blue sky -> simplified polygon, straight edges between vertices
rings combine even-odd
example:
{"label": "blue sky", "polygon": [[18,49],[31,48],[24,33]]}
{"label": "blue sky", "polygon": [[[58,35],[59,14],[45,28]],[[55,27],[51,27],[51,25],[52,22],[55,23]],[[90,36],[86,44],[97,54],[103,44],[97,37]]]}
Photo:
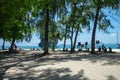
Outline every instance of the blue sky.
{"label": "blue sky", "polygon": [[[107,34],[101,31],[97,30],[96,33],[96,40],[100,40],[100,42],[105,43],[116,43],[117,41],[117,37],[116,33],[118,32],[118,39],[119,37],[118,41],[120,44],[120,20],[119,22],[120,18],[120,17],[116,16],[112,16],[116,19],[114,19],[110,17],[109,17],[113,26],[114,26],[114,29],[107,29],[111,32],[108,34]],[[77,42],[85,43],[87,40],[88,43],[92,43],[91,42],[92,28],[90,32],[86,31],[88,30],[83,30],[83,33],[79,33],[78,37]],[[37,37],[39,36],[34,35],[30,43],[23,41],[24,42],[15,43],[19,46],[38,46],[38,45],[40,41],[41,40]],[[58,45],[63,44],[64,40],[60,41],[59,40]],[[1,47],[3,41],[1,38],[0,41],[0,45]],[[5,45],[8,46],[11,44],[8,42],[7,41]],[[68,38],[67,43],[68,44],[70,44],[70,40]]]}

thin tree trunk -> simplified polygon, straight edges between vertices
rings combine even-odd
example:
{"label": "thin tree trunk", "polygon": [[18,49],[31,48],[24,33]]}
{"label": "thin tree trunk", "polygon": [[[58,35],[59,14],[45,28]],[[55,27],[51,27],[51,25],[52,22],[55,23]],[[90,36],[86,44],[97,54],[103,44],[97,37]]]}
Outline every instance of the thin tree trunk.
{"label": "thin tree trunk", "polygon": [[65,51],[66,44],[67,32],[67,27],[66,25],[65,36],[64,42],[63,51]]}
{"label": "thin tree trunk", "polygon": [[[49,23],[49,11],[50,10],[46,9],[46,16],[45,29],[45,42],[44,46],[45,44],[44,49],[44,54],[43,52],[44,55],[49,54],[48,49],[48,35]],[[48,5],[47,6],[48,8]]]}
{"label": "thin tree trunk", "polygon": [[14,50],[14,47],[15,39],[12,39],[12,42],[9,50],[12,51]]}
{"label": "thin tree trunk", "polygon": [[95,18],[94,25],[92,33],[91,46],[91,54],[95,54],[95,38],[96,34],[97,22],[99,14],[100,8],[100,2],[99,2],[96,12]]}
{"label": "thin tree trunk", "polygon": [[14,42],[14,46],[17,50],[17,46]]}
{"label": "thin tree trunk", "polygon": [[55,38],[54,41],[52,44],[52,50],[55,51]]}
{"label": "thin tree trunk", "polygon": [[77,38],[79,30],[79,27],[76,32],[76,33],[73,46],[73,51],[75,51],[75,49]]}
{"label": "thin tree trunk", "polygon": [[[76,32],[74,42],[73,47],[73,51],[75,51],[75,49],[77,38],[80,27],[78,27]],[[82,9],[80,14],[82,18],[82,13],[84,9],[85,2],[83,2],[83,4]]]}
{"label": "thin tree trunk", "polygon": [[[73,28],[72,26],[71,36],[70,40],[71,38],[71,53],[73,53]],[[74,24],[74,23],[73,22],[73,24]]]}
{"label": "thin tree trunk", "polygon": [[5,39],[3,39],[3,42],[2,49],[5,50]]}

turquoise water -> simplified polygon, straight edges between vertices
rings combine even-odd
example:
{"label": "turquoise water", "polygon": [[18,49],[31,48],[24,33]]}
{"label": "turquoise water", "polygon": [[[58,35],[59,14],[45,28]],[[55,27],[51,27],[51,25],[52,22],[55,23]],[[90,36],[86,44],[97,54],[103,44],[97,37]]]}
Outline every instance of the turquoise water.
{"label": "turquoise water", "polygon": [[[36,49],[40,49],[40,47],[38,46],[18,46],[19,48],[24,49],[30,49],[35,48]],[[5,49],[9,49],[9,46],[5,46]],[[1,45],[0,48],[1,49],[2,49]]]}
{"label": "turquoise water", "polygon": [[[19,48],[24,49],[31,49],[29,48],[41,49],[39,46],[18,46]],[[113,49],[117,49],[117,45],[115,44],[104,44],[106,47],[111,47]],[[57,45],[56,48],[57,49],[62,49],[63,47],[62,43],[61,45]],[[66,48],[70,49],[70,45],[66,45]],[[97,48],[103,44],[100,44],[101,45],[96,45],[96,49]],[[5,46],[5,49],[8,49],[9,47],[10,46]],[[92,45],[88,44],[88,48],[92,47],[90,46]],[[2,49],[1,45],[0,48],[1,49]],[[75,47],[78,48],[78,46]]]}

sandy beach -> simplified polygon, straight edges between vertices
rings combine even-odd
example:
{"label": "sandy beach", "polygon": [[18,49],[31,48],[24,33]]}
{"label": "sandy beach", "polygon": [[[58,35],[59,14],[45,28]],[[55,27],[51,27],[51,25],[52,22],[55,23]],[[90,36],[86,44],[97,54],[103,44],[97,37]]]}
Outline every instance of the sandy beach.
{"label": "sandy beach", "polygon": [[120,80],[120,54],[118,50],[117,53],[111,53],[105,54],[93,55],[87,52],[77,52],[74,54],[69,54],[69,52],[65,52],[59,51],[54,52],[50,51],[51,55],[46,56],[42,57],[39,57],[39,53],[40,54],[44,51],[28,51],[24,52],[25,51],[16,54],[12,54],[8,56],[7,55],[5,56],[4,54],[4,58],[0,58],[0,80]]}

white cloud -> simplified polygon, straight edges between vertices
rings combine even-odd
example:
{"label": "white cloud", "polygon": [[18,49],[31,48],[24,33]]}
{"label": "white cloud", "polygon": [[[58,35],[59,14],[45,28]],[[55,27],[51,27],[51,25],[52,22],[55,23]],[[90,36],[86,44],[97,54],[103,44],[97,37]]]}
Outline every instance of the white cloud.
{"label": "white cloud", "polygon": [[117,34],[113,33],[109,35],[112,37],[115,37],[116,35]]}

